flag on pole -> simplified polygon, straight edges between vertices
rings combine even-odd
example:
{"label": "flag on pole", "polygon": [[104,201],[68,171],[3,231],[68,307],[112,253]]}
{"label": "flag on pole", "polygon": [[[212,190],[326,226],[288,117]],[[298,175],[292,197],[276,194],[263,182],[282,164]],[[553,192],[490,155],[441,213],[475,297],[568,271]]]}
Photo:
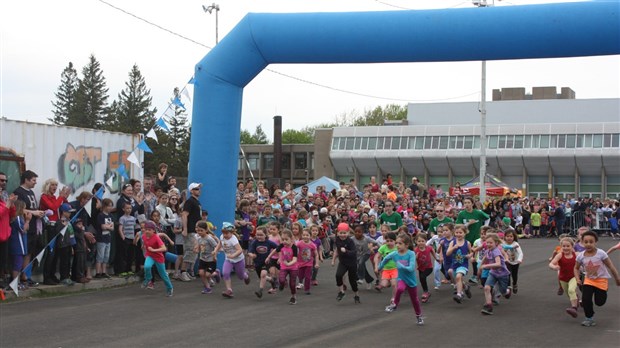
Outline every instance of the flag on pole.
{"label": "flag on pole", "polygon": [[158,139],[155,131],[152,127],[146,135],[147,138],[155,139],[153,140],[158,143]]}
{"label": "flag on pole", "polygon": [[68,227],[68,225],[66,226],[60,231],[60,234],[63,238],[65,234]]}
{"label": "flag on pole", "polygon": [[36,256],[35,260],[36,259],[39,265],[40,265],[41,262],[44,254],[45,248]]}
{"label": "flag on pole", "polygon": [[52,251],[54,249],[57,238],[53,238],[49,243],[48,246],[50,251]]}
{"label": "flag on pole", "polygon": [[[91,198],[82,209],[84,209],[91,218],[92,216],[92,199],[94,198]],[[77,217],[78,215],[79,214],[74,215]]]}
{"label": "flag on pole", "polygon": [[98,198],[99,199],[103,199],[103,195],[105,191],[103,185],[102,188],[101,186],[97,192],[96,192],[94,196]]}
{"label": "flag on pole", "polygon": [[188,82],[188,84],[194,84],[195,82],[193,75]]}
{"label": "flag on pole", "polygon": [[19,296],[18,289],[18,284],[20,276],[18,275],[9,285],[10,287],[14,292],[16,296]]}
{"label": "flag on pole", "polygon": [[127,158],[128,161],[138,166],[140,166],[140,162],[135,153],[135,151],[131,153]]}
{"label": "flag on pole", "polygon": [[[123,177],[129,180],[129,176],[127,175],[126,168],[124,163],[122,163],[117,169],[118,174]],[[129,161],[129,158],[128,159]]]}
{"label": "flag on pole", "polygon": [[163,130],[167,132],[170,132],[170,128],[169,130],[168,126],[162,116],[157,120],[156,124]]}
{"label": "flag on pole", "polygon": [[144,151],[149,153],[153,153],[151,149],[149,147],[145,141],[146,140],[142,140],[136,147]]}
{"label": "flag on pole", "polygon": [[110,188],[112,188],[114,183],[115,173],[112,173],[106,182],[106,185]]}
{"label": "flag on pole", "polygon": [[184,88],[181,93],[188,99],[191,104],[191,96],[190,98],[189,92],[187,88]]}
{"label": "flag on pole", "polygon": [[172,104],[181,108],[185,110],[186,109],[183,103],[181,102],[180,97],[176,96],[172,101]]}

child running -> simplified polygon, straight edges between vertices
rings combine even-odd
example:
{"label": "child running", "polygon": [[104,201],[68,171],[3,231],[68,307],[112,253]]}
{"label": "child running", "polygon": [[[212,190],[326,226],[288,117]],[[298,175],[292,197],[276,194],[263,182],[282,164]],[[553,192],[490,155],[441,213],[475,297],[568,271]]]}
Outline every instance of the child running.
{"label": "child running", "polygon": [[269,271],[268,270],[267,260],[270,253],[277,248],[277,244],[272,241],[267,239],[265,226],[261,226],[256,229],[255,238],[252,242],[249,248],[248,255],[254,262],[254,269],[259,278],[259,289],[254,293],[258,298],[262,298],[264,286],[268,280],[271,282],[272,278],[268,276]]}
{"label": "child running", "polygon": [[472,255],[472,250],[470,242],[465,239],[465,237],[468,232],[468,228],[464,225],[459,224],[455,226],[454,231],[455,238],[449,245],[446,254],[446,256],[452,257],[452,262],[451,269],[455,277],[456,289],[456,293],[453,298],[455,302],[461,304],[463,297],[463,292],[469,298],[471,298],[471,293],[469,285],[465,283],[464,279],[468,272],[469,259]]}
{"label": "child running", "polygon": [[448,223],[443,225],[443,236],[439,242],[438,254],[441,265],[442,272],[446,278],[445,283],[452,283],[454,288],[454,276],[452,270],[452,256],[447,254],[448,247],[454,239],[453,231],[454,227],[453,223]]}
{"label": "child running", "polygon": [[[396,291],[398,272],[396,268],[396,263],[392,261],[393,262],[388,262],[382,267],[381,274],[381,281],[379,285],[375,286],[375,290],[379,292],[385,287],[392,286],[392,295],[390,300],[390,304],[393,304]],[[383,258],[396,250],[395,242],[397,237],[394,232],[389,232],[385,234],[384,240],[385,242],[379,249],[375,258],[375,273],[379,274],[379,270],[378,265]]]}
{"label": "child running", "polygon": [[296,243],[298,250],[298,275],[301,282],[302,280],[305,294],[310,296],[310,288],[313,269],[319,269],[319,258],[316,244],[312,242],[310,232],[308,229],[303,229],[300,240]]}
{"label": "child running", "polygon": [[402,293],[407,289],[416,315],[417,325],[424,325],[420,303],[417,296],[417,281],[415,273],[416,267],[416,254],[409,249],[412,247],[410,237],[406,234],[401,234],[396,239],[396,245],[397,251],[391,253],[385,256],[379,265],[378,269],[382,269],[387,263],[391,261],[395,262],[398,274],[397,290],[394,299],[393,303],[385,308],[385,312],[392,312],[396,310],[399,304]]}
{"label": "child running", "polygon": [[507,256],[506,261],[506,265],[510,272],[510,278],[512,281],[512,292],[517,295],[518,289],[517,283],[518,277],[519,267],[523,260],[523,254],[522,249],[518,242],[518,238],[517,234],[515,230],[509,230],[505,232],[504,238],[504,242],[502,246]]}
{"label": "child running", "polygon": [[421,299],[422,303],[426,303],[431,295],[429,291],[426,278],[433,272],[433,265],[436,259],[436,255],[432,247],[426,245],[427,241],[427,235],[424,233],[419,233],[416,238],[416,245],[415,252],[419,277],[423,292]]}
{"label": "child running", "polygon": [[[310,229],[312,240],[312,242],[316,245],[317,249],[318,257],[318,262],[324,262],[324,251],[321,239],[320,238],[320,233],[321,227],[317,225],[311,225]],[[312,271],[311,281],[313,286],[317,286],[319,284],[317,279],[319,267],[315,267]]]}
{"label": "child running", "polygon": [[354,293],[354,300],[355,304],[361,304],[358,292],[357,275],[357,261],[355,244],[351,238],[349,238],[350,228],[347,223],[340,223],[337,227],[337,236],[334,242],[335,253],[331,263],[334,267],[336,259],[339,259],[339,264],[336,273],[336,280],[339,291],[337,297],[337,301],[341,301],[345,296],[345,289],[343,281],[344,274],[348,272],[348,278],[351,288]]}
{"label": "child running", "polygon": [[294,242],[294,236],[291,230],[284,229],[281,234],[281,244],[274,250],[272,250],[270,256],[275,253],[279,253],[278,263],[280,264],[279,279],[279,290],[282,291],[286,285],[287,275],[288,277],[289,285],[291,296],[289,303],[291,305],[297,304],[296,291],[296,282],[298,275],[298,249]]}
{"label": "child running", "polygon": [[226,288],[222,293],[222,296],[230,299],[234,297],[232,286],[231,275],[233,268],[239,279],[243,280],[247,286],[250,282],[249,276],[245,268],[245,256],[243,255],[243,251],[238,239],[234,234],[235,230],[234,225],[228,222],[223,222],[222,229],[221,239],[213,252],[214,258],[220,250],[223,250],[226,255],[222,270],[224,281]]}
{"label": "child running", "polygon": [[152,268],[155,265],[160,276],[164,282],[166,287],[166,296],[169,297],[173,296],[173,287],[166,271],[164,263],[165,259],[164,255],[167,249],[166,247],[156,232],[157,227],[155,223],[151,221],[146,221],[144,224],[144,232],[142,236],[142,245],[145,255],[144,272],[145,270],[145,278],[142,284],[142,288],[147,288],[153,279]]}
{"label": "child running", "polygon": [[497,234],[495,233],[487,233],[486,242],[487,251],[482,266],[481,265],[482,270],[489,269],[489,273],[484,287],[485,297],[485,303],[481,311],[482,314],[491,315],[493,314],[493,295],[492,290],[496,283],[499,285],[500,293],[502,293],[506,299],[509,299],[511,295],[510,289],[508,288],[509,278],[509,272],[505,264],[505,260],[500,247],[499,246],[501,242]]}
{"label": "child running", "polygon": [[572,238],[568,237],[564,237],[560,242],[561,252],[556,255],[549,264],[549,267],[554,270],[558,271],[558,279],[563,290],[569,298],[571,306],[565,309],[566,313],[570,315],[575,319],[578,315],[578,310],[579,302],[576,290],[577,290],[577,281],[574,275],[574,271],[576,260],[576,255],[573,248],[574,242]]}
{"label": "child running", "polygon": [[212,293],[211,284],[212,279],[219,283],[220,279],[219,271],[217,269],[217,264],[213,254],[213,252],[218,243],[217,238],[209,229],[207,221],[201,220],[196,223],[196,231],[198,237],[194,252],[199,253],[199,271],[198,271],[204,287],[201,293],[204,294],[208,294]]}
{"label": "child running", "polygon": [[[268,291],[269,294],[274,294],[277,292],[276,285],[279,274],[280,265],[278,262],[279,253],[275,253],[267,259],[268,270],[269,275],[268,280],[270,280],[271,287]],[[269,235],[268,239],[273,242],[277,245],[280,245],[281,240],[280,231],[280,224],[277,222],[270,222],[267,226],[268,231]]]}
{"label": "child running", "polygon": [[[610,271],[616,282],[616,286],[620,286],[620,276],[605,251],[596,247],[598,240],[598,235],[591,231],[586,231],[581,236],[581,240],[585,250],[577,255],[574,271],[574,275],[577,280],[578,285],[583,285],[582,290],[582,303],[586,318],[580,325],[588,327],[597,325],[593,319],[594,313],[594,304],[600,307],[604,305],[607,299],[608,281]],[[580,277],[580,270],[583,265],[585,272],[585,278],[582,283]]]}

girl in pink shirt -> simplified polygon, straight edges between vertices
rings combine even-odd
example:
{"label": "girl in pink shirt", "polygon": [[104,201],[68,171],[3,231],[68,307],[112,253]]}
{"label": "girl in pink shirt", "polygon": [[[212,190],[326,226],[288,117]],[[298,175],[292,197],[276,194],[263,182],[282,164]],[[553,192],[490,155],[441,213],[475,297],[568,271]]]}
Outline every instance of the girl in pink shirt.
{"label": "girl in pink shirt", "polygon": [[319,261],[317,247],[311,240],[310,232],[308,229],[304,229],[301,235],[301,240],[296,243],[298,251],[298,273],[300,281],[303,281],[304,292],[309,295],[310,291],[311,279],[313,271],[313,267],[319,269]]}
{"label": "girl in pink shirt", "polygon": [[270,253],[269,257],[273,256],[276,252],[279,254],[278,262],[280,266],[279,279],[279,290],[282,291],[286,284],[286,278],[288,277],[291,296],[289,304],[294,305],[297,303],[296,294],[296,280],[298,276],[298,261],[297,263],[298,250],[294,242],[292,231],[284,229],[281,234],[281,244],[274,250]]}

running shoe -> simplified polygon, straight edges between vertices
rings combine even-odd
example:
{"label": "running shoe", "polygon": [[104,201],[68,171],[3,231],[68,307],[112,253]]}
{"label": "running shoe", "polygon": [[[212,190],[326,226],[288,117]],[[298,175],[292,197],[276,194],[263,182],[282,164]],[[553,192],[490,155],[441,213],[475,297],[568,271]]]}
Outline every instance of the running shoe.
{"label": "running shoe", "polygon": [[297,301],[295,297],[291,297],[289,301],[289,304],[292,305],[296,305],[297,303]]}
{"label": "running shoe", "polygon": [[219,270],[215,270],[212,275],[212,276],[216,283],[220,283],[221,279],[221,276]]}
{"label": "running shoe", "polygon": [[166,292],[166,297],[172,297],[173,295],[173,289],[167,289]]}
{"label": "running shoe", "polygon": [[518,286],[515,284],[514,286],[513,284],[512,291],[515,295],[516,293],[517,295],[518,290]]}
{"label": "running shoe", "polygon": [[461,294],[455,294],[453,297],[454,301],[460,304],[462,303],[462,298],[463,298]]}
{"label": "running shoe", "polygon": [[179,278],[179,280],[183,281],[184,282],[190,282],[192,280],[188,273],[186,272],[182,272]]}
{"label": "running shoe", "polygon": [[337,301],[341,301],[345,296],[346,294],[344,293],[346,292],[340,291],[337,296]]}
{"label": "running shoe", "polygon": [[397,308],[397,306],[393,303],[391,303],[391,304],[385,307],[385,312],[390,313],[394,312]]}
{"label": "running shoe", "polygon": [[149,281],[147,285],[147,289],[152,290],[154,289],[154,283],[153,281]]}
{"label": "running shoe", "polygon": [[506,293],[504,295],[505,298],[508,299],[510,298],[512,293],[510,288],[509,287],[506,291]]}
{"label": "running shoe", "polygon": [[361,304],[360,297],[357,295],[355,295],[354,298],[354,303],[357,304]]}
{"label": "running shoe", "polygon": [[580,324],[583,326],[587,327],[591,327],[596,325],[596,322],[591,318],[587,318]]}
{"label": "running shoe", "polygon": [[422,326],[424,325],[424,321],[422,317],[423,316],[416,316],[417,324],[418,326]]}
{"label": "running shoe", "polygon": [[210,294],[212,293],[212,289],[207,287],[206,287],[200,292],[203,294]]}
{"label": "running shoe", "polygon": [[302,283],[298,283],[296,287],[298,289],[302,289],[304,286],[304,284]]}
{"label": "running shoe", "polygon": [[489,315],[493,315],[493,309],[492,305],[486,304],[485,304],[482,309],[481,312],[482,314]]}
{"label": "running shoe", "polygon": [[570,307],[566,308],[566,313],[573,317],[573,318],[577,318],[578,314],[578,312],[577,308],[573,307]]}
{"label": "running shoe", "polygon": [[564,293],[564,291],[562,287],[559,287],[557,291],[557,295],[560,296],[562,296]]}
{"label": "running shoe", "polygon": [[466,285],[464,290],[465,294],[468,297],[466,298],[471,298],[472,296],[471,292],[470,287],[469,285]]}
{"label": "running shoe", "polygon": [[319,284],[320,283],[316,280],[313,280],[312,283],[313,286],[318,286]]}
{"label": "running shoe", "polygon": [[233,291],[230,289],[226,289],[226,290],[222,292],[222,296],[226,298],[233,298],[234,296]]}
{"label": "running shoe", "polygon": [[256,291],[255,290],[255,294],[258,298],[262,298],[263,294],[263,289],[260,289]]}
{"label": "running shoe", "polygon": [[142,290],[143,289],[146,289],[148,287],[149,283],[147,280],[144,280],[141,285]]}
{"label": "running shoe", "polygon": [[247,285],[249,285],[251,281],[251,279],[248,273],[247,272],[246,270],[245,274],[244,283]]}

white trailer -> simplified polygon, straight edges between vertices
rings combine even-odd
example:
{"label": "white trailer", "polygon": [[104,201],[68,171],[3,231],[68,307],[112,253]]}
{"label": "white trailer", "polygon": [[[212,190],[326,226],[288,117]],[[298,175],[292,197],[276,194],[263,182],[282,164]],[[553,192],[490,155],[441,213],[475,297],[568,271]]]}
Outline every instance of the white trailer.
{"label": "white trailer", "polygon": [[[0,118],[0,171],[8,175],[9,182],[6,190],[11,193],[19,184],[19,175],[25,170],[34,171],[38,176],[38,182],[34,190],[39,198],[43,184],[48,178],[56,178],[59,183],[59,189],[65,186],[71,187],[73,193],[70,200],[83,191],[91,191],[95,183],[106,183],[112,176],[111,186],[106,185],[106,192],[104,196],[115,199],[122,184],[129,180],[118,175],[118,169],[121,164],[125,165],[127,177],[143,180],[143,168],[127,161],[127,157],[134,151],[142,138],[142,134],[131,134],[20,121]],[[143,152],[137,149],[136,154],[141,163],[143,163]]]}

